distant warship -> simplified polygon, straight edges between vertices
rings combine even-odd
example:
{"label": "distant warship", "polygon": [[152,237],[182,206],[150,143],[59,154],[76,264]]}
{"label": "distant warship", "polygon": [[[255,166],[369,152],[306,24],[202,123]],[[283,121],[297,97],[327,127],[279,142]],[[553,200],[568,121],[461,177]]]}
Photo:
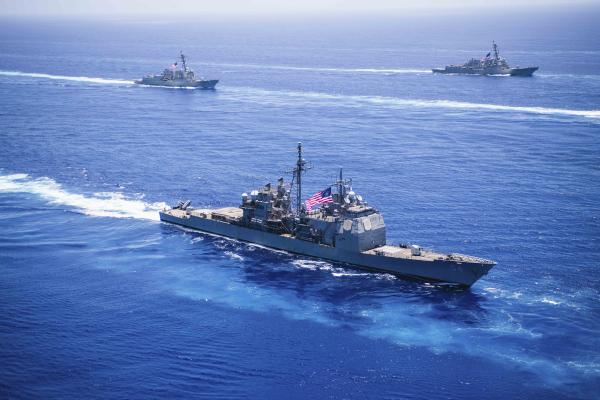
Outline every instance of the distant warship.
{"label": "distant warship", "polygon": [[[299,142],[296,166],[290,171],[293,175],[290,187],[286,186],[283,178],[279,178],[277,186],[273,188],[270,183],[257,190],[242,194],[240,206],[215,209],[192,209],[190,201],[180,202],[176,207],[163,209],[159,214],[162,221],[171,223],[206,232],[300,254],[354,265],[361,268],[430,281],[438,281],[464,286],[470,286],[487,273],[496,263],[492,261],[462,254],[445,254],[423,249],[416,245],[391,245],[386,242],[386,228],[382,215],[351,189],[352,180],[344,180],[341,169],[336,181],[302,203],[302,175],[309,167],[302,155],[302,146]],[[292,203],[292,192],[295,186],[296,191],[295,208]]]}
{"label": "distant warship", "polygon": [[193,71],[188,68],[185,55],[181,52],[180,55],[181,66],[180,67],[176,61],[170,68],[166,68],[161,75],[150,75],[134,82],[138,84],[157,86],[180,87],[187,87],[205,89],[214,89],[219,80],[197,80]]}
{"label": "distant warship", "polygon": [[529,67],[521,68],[517,66],[513,68],[508,65],[505,59],[500,57],[497,45],[493,42],[492,52],[489,52],[483,59],[473,59],[473,58],[466,63],[461,65],[452,65],[446,66],[444,69],[438,68],[431,69],[434,73],[455,74],[488,75],[500,75],[523,76],[531,76],[539,67]]}

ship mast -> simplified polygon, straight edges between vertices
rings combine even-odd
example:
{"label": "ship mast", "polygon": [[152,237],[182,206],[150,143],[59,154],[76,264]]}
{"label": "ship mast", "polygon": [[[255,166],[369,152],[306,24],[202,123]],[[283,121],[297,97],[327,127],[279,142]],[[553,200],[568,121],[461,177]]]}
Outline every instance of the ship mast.
{"label": "ship mast", "polygon": [[298,152],[298,157],[296,167],[293,169],[294,177],[296,181],[296,186],[297,190],[296,197],[297,215],[300,215],[302,202],[302,173],[311,168],[306,161],[302,157],[302,143],[298,142],[297,148]]}
{"label": "ship mast", "polygon": [[181,50],[180,53],[180,59],[181,57],[184,72],[187,72],[187,68],[185,55],[184,55]]}
{"label": "ship mast", "polygon": [[338,194],[338,200],[340,205],[344,205],[345,203],[344,199],[345,199],[348,187],[351,191],[352,179],[344,179],[343,176],[343,170],[341,167],[339,170],[339,177],[337,181],[330,186],[337,186]]}
{"label": "ship mast", "polygon": [[499,60],[499,54],[497,45],[494,40],[493,43],[493,45],[494,57],[496,61]]}
{"label": "ship mast", "polygon": [[339,204],[344,204],[344,203],[343,199],[345,194],[344,195],[343,170],[341,167],[339,171],[338,191],[338,196]]}

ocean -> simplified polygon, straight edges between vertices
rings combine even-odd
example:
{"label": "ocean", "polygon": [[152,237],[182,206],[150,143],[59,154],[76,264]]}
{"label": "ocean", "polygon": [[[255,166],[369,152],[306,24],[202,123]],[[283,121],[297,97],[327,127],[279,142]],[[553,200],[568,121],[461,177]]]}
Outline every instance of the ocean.
{"label": "ocean", "polygon": [[[0,398],[15,399],[177,398],[350,399],[597,399],[600,388],[600,31],[590,13],[557,25],[525,18],[511,20],[512,25],[479,21],[465,31],[462,20],[433,30],[415,22],[397,23],[392,19],[295,22],[149,21],[4,20],[0,25]],[[355,191],[384,214],[390,243],[413,243],[442,251],[470,254],[495,260],[498,264],[469,290],[412,281],[187,230],[158,222],[158,210],[188,198],[197,207],[236,206],[242,193],[289,175],[300,141],[313,167],[304,178],[304,195],[324,189],[342,166]],[[540,66],[532,78],[433,75],[430,68],[486,55],[494,39],[511,65]],[[157,73],[176,60],[181,49],[198,75],[220,81],[215,91],[140,87],[131,82],[148,73]]]}

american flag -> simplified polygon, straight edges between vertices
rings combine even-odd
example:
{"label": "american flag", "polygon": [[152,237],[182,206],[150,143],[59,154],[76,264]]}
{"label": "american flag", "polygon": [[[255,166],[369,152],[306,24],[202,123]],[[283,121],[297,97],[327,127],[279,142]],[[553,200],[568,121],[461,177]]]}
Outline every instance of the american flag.
{"label": "american flag", "polygon": [[305,202],[306,210],[311,211],[314,206],[322,204],[329,203],[333,202],[331,187],[330,187],[322,191],[316,193],[309,198]]}

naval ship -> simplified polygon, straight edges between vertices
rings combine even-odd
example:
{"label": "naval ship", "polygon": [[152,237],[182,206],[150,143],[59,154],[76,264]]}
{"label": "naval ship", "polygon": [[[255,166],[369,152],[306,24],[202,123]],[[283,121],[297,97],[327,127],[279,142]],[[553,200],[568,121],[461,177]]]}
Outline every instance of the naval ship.
{"label": "naval ship", "polygon": [[[352,180],[344,179],[341,169],[338,180],[302,203],[302,175],[310,166],[302,154],[302,143],[297,144],[298,155],[295,167],[291,170],[292,178],[289,187],[281,177],[275,187],[268,183],[263,187],[241,195],[241,202],[238,206],[214,209],[193,208],[189,200],[170,208],[166,208],[159,213],[162,221],[213,234],[290,252],[352,265],[364,269],[389,273],[403,277],[414,278],[421,280],[441,282],[468,287],[490,271],[496,262],[476,257],[453,253],[447,254],[424,249],[416,245],[393,245],[386,242],[386,225],[380,212],[352,190]],[[291,201],[295,187],[295,204]]]}
{"label": "naval ship", "polygon": [[188,68],[185,55],[181,52],[180,55],[181,67],[177,66],[179,62],[176,62],[169,68],[164,69],[163,73],[159,75],[150,75],[145,77],[140,80],[136,80],[135,83],[139,84],[155,86],[180,87],[184,87],[206,89],[214,89],[219,80],[197,80],[193,71]]}
{"label": "naval ship", "polygon": [[483,59],[475,59],[473,58],[464,64],[460,65],[449,65],[442,69],[440,68],[435,68],[431,70],[435,73],[454,74],[487,75],[500,75],[523,76],[531,76],[539,67],[528,67],[522,68],[518,67],[510,67],[504,58],[500,57],[497,44],[493,41],[492,50]]}

